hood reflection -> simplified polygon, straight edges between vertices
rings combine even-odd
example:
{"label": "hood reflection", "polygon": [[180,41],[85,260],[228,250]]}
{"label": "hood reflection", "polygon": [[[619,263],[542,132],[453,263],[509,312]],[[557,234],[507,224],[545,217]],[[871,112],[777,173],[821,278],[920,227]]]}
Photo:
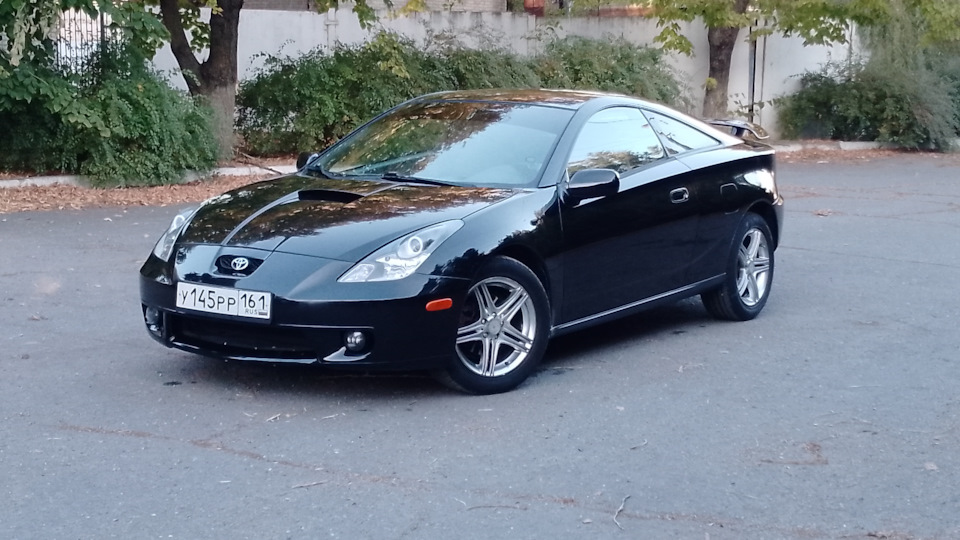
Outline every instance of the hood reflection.
{"label": "hood reflection", "polygon": [[[426,186],[375,181],[364,181],[293,176],[244,187],[207,201],[198,212],[181,238],[182,242],[232,245],[274,249],[289,238],[321,236],[330,229],[365,222],[398,222],[396,235],[402,233],[399,221],[427,224],[444,219],[458,218],[513,194],[514,190],[505,189],[447,186]],[[355,234],[362,236],[363,229],[357,229]],[[301,190],[309,196],[300,197]]]}

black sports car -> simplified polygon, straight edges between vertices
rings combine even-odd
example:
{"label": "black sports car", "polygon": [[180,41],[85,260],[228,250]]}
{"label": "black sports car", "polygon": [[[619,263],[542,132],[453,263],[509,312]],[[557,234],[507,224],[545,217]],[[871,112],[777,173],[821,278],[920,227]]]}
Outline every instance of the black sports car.
{"label": "black sports car", "polygon": [[385,112],[318,155],[303,159],[298,173],[249,185],[213,198],[176,216],[140,271],[143,316],[150,335],[164,345],[203,354],[233,359],[312,363],[356,368],[431,369],[451,385],[476,394],[508,391],[523,382],[535,368],[550,337],[699,293],[709,313],[722,319],[749,320],[759,313],[769,297],[782,219],[782,200],[774,181],[774,152],[768,146],[728,134],[663,106],[624,96],[572,91],[512,90],[438,93],[416,98]]}

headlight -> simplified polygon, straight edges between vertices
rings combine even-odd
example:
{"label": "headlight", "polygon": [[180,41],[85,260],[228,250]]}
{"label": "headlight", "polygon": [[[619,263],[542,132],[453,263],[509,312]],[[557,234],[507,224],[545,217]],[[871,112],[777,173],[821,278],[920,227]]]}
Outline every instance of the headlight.
{"label": "headlight", "polygon": [[174,244],[185,226],[196,212],[197,208],[189,208],[183,210],[175,216],[167,230],[159,240],[154,248],[153,253],[155,256],[165,261],[169,260],[173,250]]}
{"label": "headlight", "polygon": [[453,220],[428,227],[389,243],[368,256],[345,273],[337,280],[341,282],[358,282],[401,280],[416,271],[437,247],[463,225],[463,221]]}

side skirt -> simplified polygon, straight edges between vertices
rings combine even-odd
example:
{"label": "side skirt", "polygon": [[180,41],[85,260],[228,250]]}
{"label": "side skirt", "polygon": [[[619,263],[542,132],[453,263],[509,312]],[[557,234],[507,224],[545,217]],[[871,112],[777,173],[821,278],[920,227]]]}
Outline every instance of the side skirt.
{"label": "side skirt", "polygon": [[551,330],[551,338],[573,331],[604,323],[624,316],[635,313],[661,305],[672,303],[681,299],[693,296],[721,285],[726,275],[721,274],[683,287],[602,312],[555,326]]}

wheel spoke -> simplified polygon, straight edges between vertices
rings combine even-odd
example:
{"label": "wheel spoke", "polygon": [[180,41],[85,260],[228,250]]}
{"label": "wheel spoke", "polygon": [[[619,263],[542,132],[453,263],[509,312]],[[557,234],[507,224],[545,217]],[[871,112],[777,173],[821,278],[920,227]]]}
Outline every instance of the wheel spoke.
{"label": "wheel spoke", "polygon": [[489,286],[485,283],[481,283],[476,289],[475,291],[482,318],[490,318],[495,314],[496,310],[495,301],[490,291]]}
{"label": "wheel spoke", "polygon": [[743,298],[748,288],[750,279],[750,274],[745,270],[747,269],[743,269],[738,273],[737,284],[736,282],[738,295]]}
{"label": "wheel spoke", "polygon": [[749,250],[748,246],[741,245],[739,249],[738,256],[738,263],[741,268],[745,268],[750,260]]}
{"label": "wheel spoke", "polygon": [[501,316],[504,322],[507,323],[511,320],[522,307],[529,298],[528,294],[521,286],[512,291],[509,297],[496,310],[497,314]]}
{"label": "wheel spoke", "polygon": [[758,276],[764,274],[768,272],[770,268],[770,262],[769,257],[761,257],[754,258],[753,271],[753,275]]}
{"label": "wheel spoke", "polygon": [[459,344],[475,341],[483,338],[484,325],[478,320],[478,321],[458,329],[458,334],[456,342]]}
{"label": "wheel spoke", "polygon": [[748,305],[753,305],[758,301],[760,296],[759,291],[759,286],[755,274],[749,272],[745,274],[744,284],[746,291],[746,296],[741,295]]}
{"label": "wheel spoke", "polygon": [[746,238],[750,239],[748,245],[746,246],[749,259],[755,259],[759,251],[763,239],[763,235],[758,229],[752,229],[748,234]]}
{"label": "wheel spoke", "polygon": [[500,342],[507,346],[508,346],[519,352],[524,353],[529,351],[532,346],[533,340],[521,332],[521,330],[511,325],[504,326],[500,335]]}
{"label": "wheel spoke", "polygon": [[483,376],[491,377],[494,376],[496,367],[497,359],[498,344],[495,340],[488,338],[483,338],[482,340],[483,348],[480,360],[479,368]]}

